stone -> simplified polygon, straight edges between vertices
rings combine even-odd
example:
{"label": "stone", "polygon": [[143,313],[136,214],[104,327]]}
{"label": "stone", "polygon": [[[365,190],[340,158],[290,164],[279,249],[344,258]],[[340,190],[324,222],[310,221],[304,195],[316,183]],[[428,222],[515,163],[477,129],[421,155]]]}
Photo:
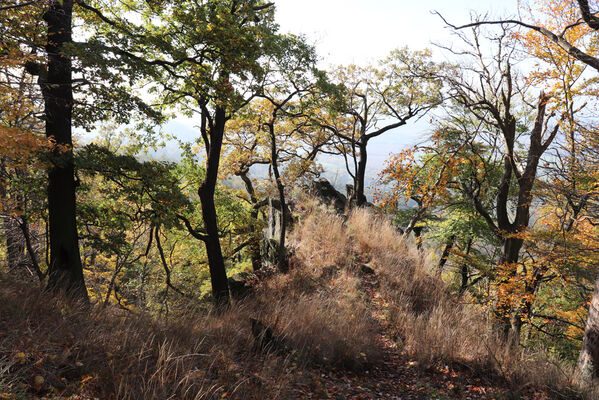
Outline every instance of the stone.
{"label": "stone", "polygon": [[374,269],[364,264],[359,264],[358,267],[363,274],[368,275],[374,275],[375,273]]}
{"label": "stone", "polygon": [[232,298],[236,299],[240,299],[245,297],[251,293],[253,289],[252,285],[248,281],[253,278],[253,274],[244,272],[233,275],[228,278],[229,290]]}
{"label": "stone", "polygon": [[[278,265],[279,244],[283,220],[285,218],[287,232],[293,224],[293,218],[288,206],[284,212],[282,209],[280,200],[277,198],[268,198],[268,214],[267,227],[263,230],[263,234],[261,250],[262,261],[264,267],[270,267]],[[287,266],[282,266],[283,271],[287,270]],[[282,249],[287,253],[288,249]]]}
{"label": "stone", "polygon": [[352,184],[346,184],[346,195],[347,199],[349,199],[353,196],[354,192],[354,185]]}
{"label": "stone", "polygon": [[310,187],[310,192],[318,198],[319,200],[328,205],[332,205],[336,212],[340,213],[344,213],[347,205],[347,198],[343,194],[336,190],[332,184],[326,179],[322,178],[313,182]]}

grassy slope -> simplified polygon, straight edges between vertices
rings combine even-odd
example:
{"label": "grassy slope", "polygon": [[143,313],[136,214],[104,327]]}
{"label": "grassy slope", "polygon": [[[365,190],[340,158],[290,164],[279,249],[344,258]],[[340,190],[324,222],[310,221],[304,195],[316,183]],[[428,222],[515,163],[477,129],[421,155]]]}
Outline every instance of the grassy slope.
{"label": "grassy slope", "polygon": [[[403,241],[389,224],[365,211],[354,213],[346,222],[307,199],[302,199],[301,221],[289,239],[295,250],[290,274],[265,277],[257,283],[256,295],[236,304],[226,314],[214,315],[191,309],[169,315],[168,320],[156,321],[148,316],[129,314],[117,309],[81,308],[62,299],[51,299],[35,288],[0,280],[0,398],[46,398],[101,399],[232,398],[244,399],[359,398],[459,398],[575,398],[562,371],[541,355],[508,349],[491,333],[480,310],[458,303],[441,280],[427,273],[421,254]],[[275,340],[265,352],[257,343],[249,318],[256,318],[273,329]],[[372,275],[364,264],[376,272]]]}

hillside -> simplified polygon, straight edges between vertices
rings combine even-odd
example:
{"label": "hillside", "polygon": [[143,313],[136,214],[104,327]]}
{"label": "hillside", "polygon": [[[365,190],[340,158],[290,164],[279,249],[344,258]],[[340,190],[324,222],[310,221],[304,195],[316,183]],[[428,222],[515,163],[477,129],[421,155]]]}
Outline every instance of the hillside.
{"label": "hillside", "polygon": [[64,299],[51,298],[34,287],[2,278],[0,282],[0,399],[153,399],[330,399],[524,399],[577,398],[564,377],[570,375],[542,354],[507,347],[495,337],[482,311],[457,299],[440,278],[429,274],[424,255],[403,240],[389,223],[365,210],[356,210],[346,221],[311,200],[304,199],[298,212],[299,220],[289,238],[293,253],[289,274],[263,273],[253,280],[254,292],[220,313],[208,312],[198,306],[183,310],[175,310],[160,320],[142,314],[94,305],[87,309]]}

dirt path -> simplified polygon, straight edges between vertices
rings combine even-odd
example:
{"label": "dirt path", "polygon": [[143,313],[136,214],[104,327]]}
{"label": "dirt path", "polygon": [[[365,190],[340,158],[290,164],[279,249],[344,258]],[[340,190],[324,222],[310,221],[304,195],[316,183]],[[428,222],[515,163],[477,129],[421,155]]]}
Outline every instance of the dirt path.
{"label": "dirt path", "polygon": [[452,366],[440,364],[424,369],[413,360],[389,337],[385,317],[385,303],[378,293],[378,277],[374,274],[362,273],[361,277],[363,282],[363,288],[369,299],[374,319],[379,325],[379,335],[378,342],[383,354],[383,362],[363,371],[352,371],[333,369],[313,369],[303,372],[302,376],[296,376],[291,387],[280,397],[286,399],[345,399],[349,400],[366,399],[418,400],[431,399],[525,399],[503,389],[484,383],[480,377],[475,377],[466,367]]}

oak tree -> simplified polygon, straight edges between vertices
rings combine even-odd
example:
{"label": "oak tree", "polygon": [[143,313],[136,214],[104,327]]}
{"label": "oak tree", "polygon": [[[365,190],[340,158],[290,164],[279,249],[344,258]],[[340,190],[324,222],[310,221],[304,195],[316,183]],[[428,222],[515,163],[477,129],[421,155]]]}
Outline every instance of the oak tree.
{"label": "oak tree", "polygon": [[350,203],[359,207],[366,203],[365,188],[368,153],[368,145],[371,140],[405,125],[409,120],[421,117],[441,101],[441,84],[434,74],[438,67],[431,59],[430,51],[410,51],[406,47],[394,51],[386,58],[375,65],[364,67],[354,65],[338,67],[331,75],[333,82],[343,86],[345,91],[345,104],[335,113],[321,115],[320,126],[334,136],[335,141],[333,148],[344,157],[345,165],[354,185]]}

